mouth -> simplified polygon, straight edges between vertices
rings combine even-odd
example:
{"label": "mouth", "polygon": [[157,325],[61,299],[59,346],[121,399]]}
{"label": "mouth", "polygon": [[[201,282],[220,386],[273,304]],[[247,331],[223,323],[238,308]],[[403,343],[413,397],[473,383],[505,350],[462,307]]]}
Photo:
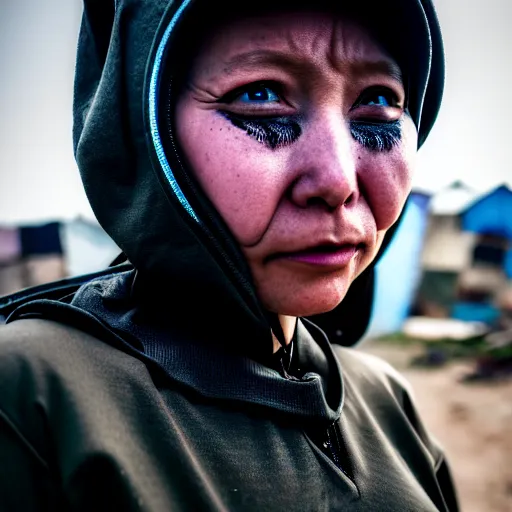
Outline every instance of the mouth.
{"label": "mouth", "polygon": [[321,244],[300,250],[291,252],[277,254],[273,259],[288,260],[312,266],[333,269],[340,269],[350,264],[359,251],[363,249],[364,244],[357,244],[347,243],[345,244]]}

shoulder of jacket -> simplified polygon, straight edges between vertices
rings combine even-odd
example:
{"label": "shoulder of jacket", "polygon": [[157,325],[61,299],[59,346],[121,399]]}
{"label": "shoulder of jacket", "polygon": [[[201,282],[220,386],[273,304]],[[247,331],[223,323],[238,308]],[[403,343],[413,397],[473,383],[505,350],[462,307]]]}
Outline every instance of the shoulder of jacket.
{"label": "shoulder of jacket", "polygon": [[383,386],[387,388],[401,399],[404,393],[410,396],[413,395],[412,387],[405,377],[401,374],[390,364],[384,360],[378,357],[355,348],[335,347],[334,350],[341,364],[344,373],[356,378],[361,382],[376,386]]}
{"label": "shoulder of jacket", "polygon": [[436,439],[432,437],[425,427],[416,407],[413,388],[406,378],[387,362],[378,357],[353,348],[336,347],[335,352],[340,362],[344,375],[351,384],[361,390],[365,396],[372,395],[374,404],[381,407],[385,403],[395,403],[403,413],[421,440],[431,457],[432,463],[436,468],[441,464],[443,455],[442,450]]}
{"label": "shoulder of jacket", "polygon": [[123,366],[133,367],[134,364],[144,364],[131,356],[101,340],[79,329],[50,320],[38,319],[22,319],[0,326],[0,388],[23,375],[30,373],[35,377],[40,377],[44,374],[58,375],[72,379],[78,379],[93,376],[108,376],[108,371],[115,367],[118,372],[122,371]]}
{"label": "shoulder of jacket", "polygon": [[78,352],[91,345],[100,344],[101,342],[89,334],[71,326],[65,325],[51,320],[35,319],[21,319],[0,326],[0,356],[20,354],[26,356],[43,357],[48,353],[54,357],[58,355],[54,351],[58,349],[68,349]]}
{"label": "shoulder of jacket", "polygon": [[82,414],[87,414],[89,418],[107,415],[105,411],[124,406],[142,385],[148,385],[146,368],[142,362],[105,342],[73,327],[42,319],[19,319],[0,327],[0,437],[6,433],[26,447],[41,463],[48,459],[49,444],[47,438],[49,426],[63,428]]}

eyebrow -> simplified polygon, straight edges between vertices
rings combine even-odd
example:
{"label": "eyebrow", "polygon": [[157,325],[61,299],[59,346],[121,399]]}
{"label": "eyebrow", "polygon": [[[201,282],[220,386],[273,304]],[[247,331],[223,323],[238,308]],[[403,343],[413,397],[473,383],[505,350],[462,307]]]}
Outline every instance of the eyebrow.
{"label": "eyebrow", "polygon": [[[269,50],[254,50],[248,52],[237,54],[224,62],[224,71],[230,73],[237,69],[258,67],[262,65],[268,65],[283,68],[291,72],[303,74],[309,73],[315,71],[315,66],[291,54]],[[389,59],[381,59],[379,60],[352,60],[348,61],[348,65],[352,74],[360,76],[376,74],[384,74],[403,85],[403,76],[400,67],[393,61]]]}

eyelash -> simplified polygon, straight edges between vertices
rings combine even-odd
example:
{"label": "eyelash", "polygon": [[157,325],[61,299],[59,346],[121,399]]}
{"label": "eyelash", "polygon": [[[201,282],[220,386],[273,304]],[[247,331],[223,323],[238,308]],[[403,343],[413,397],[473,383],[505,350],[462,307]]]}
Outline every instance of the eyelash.
{"label": "eyelash", "polygon": [[369,150],[378,152],[389,151],[400,143],[402,136],[401,121],[399,120],[388,122],[376,122],[350,121],[350,131],[353,138],[360,144]]}
{"label": "eyelash", "polygon": [[[388,121],[368,119],[350,120],[350,129],[352,137],[360,144],[369,150],[378,152],[389,151],[400,143],[402,137],[401,120]],[[374,86],[363,91],[356,101],[351,111],[363,105],[363,100],[378,96],[385,98],[389,106],[386,108],[401,108],[398,97],[394,91],[386,87],[378,86]]]}
{"label": "eyelash", "polygon": [[235,127],[245,130],[247,134],[255,138],[258,142],[263,143],[272,149],[275,149],[292,144],[299,138],[302,132],[302,128],[298,122],[292,119],[285,117],[276,118],[272,117],[266,119],[262,118],[259,119],[247,116],[242,116],[221,110],[222,115],[228,119]]}
{"label": "eyelash", "polygon": [[[241,129],[261,143],[265,144],[272,150],[289,145],[296,141],[302,133],[302,129],[299,123],[291,117],[273,117],[261,118],[251,115],[241,115],[221,110],[220,113],[236,127]],[[366,149],[377,152],[389,151],[400,143],[402,136],[401,121],[353,120],[350,124],[350,131],[353,138]],[[379,86],[367,88],[359,97],[351,110],[361,106],[364,99],[374,95],[378,95],[391,100],[388,107],[376,107],[380,108],[399,107],[399,102],[397,96],[391,89]],[[219,101],[225,103],[233,103],[244,94],[249,92],[256,87],[267,88],[277,93],[280,99],[279,84],[266,82],[261,82],[238,88],[224,96]]]}

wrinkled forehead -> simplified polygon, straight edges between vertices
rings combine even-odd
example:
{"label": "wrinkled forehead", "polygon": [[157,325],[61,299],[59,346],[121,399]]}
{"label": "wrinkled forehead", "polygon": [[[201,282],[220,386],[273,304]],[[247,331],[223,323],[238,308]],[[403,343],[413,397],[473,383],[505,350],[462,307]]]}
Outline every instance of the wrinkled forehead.
{"label": "wrinkled forehead", "polygon": [[[420,124],[427,85],[430,79],[433,49],[430,29],[421,0],[260,0],[256,3],[240,3],[235,6],[230,0],[191,0],[172,36],[174,52],[166,52],[168,76],[172,78],[174,90],[179,90],[191,70],[192,65],[201,48],[211,36],[222,32],[222,27],[234,26],[241,23],[247,29],[259,17],[266,18],[268,28],[273,27],[283,16],[297,16],[304,12],[315,12],[321,17],[326,28],[334,35],[340,34],[332,27],[338,19],[339,27],[347,27],[350,23],[364,30],[365,37],[371,39],[372,45],[365,44],[365,52],[372,48],[382,53],[398,67],[405,94],[407,108],[417,128]],[[434,82],[442,92],[443,66],[439,36],[438,32],[435,50],[437,59]],[[433,90],[429,105],[435,109],[427,113],[428,120],[425,136],[429,131],[438,109],[440,95]],[[260,25],[256,31],[252,27],[251,44],[258,44],[258,38],[274,36],[268,29],[263,33]]]}
{"label": "wrinkled forehead", "polygon": [[[385,72],[402,82],[408,96],[411,75],[417,75],[418,60],[415,56],[414,42],[417,38],[404,7],[410,4],[405,0],[363,0],[351,1],[315,0],[261,0],[256,3],[244,4],[233,9],[232,5],[224,0],[213,2],[195,0],[180,25],[178,38],[182,49],[175,63],[175,75],[180,83],[190,72],[192,63],[197,63],[198,57],[203,59],[201,66],[211,65],[215,61],[217,66],[221,59],[229,61],[228,54],[241,53],[262,48],[288,44],[291,51],[309,47],[311,52],[318,51],[321,46],[330,46],[328,53],[334,61],[339,60],[342,53],[345,60],[350,56],[354,60],[387,62]],[[236,63],[226,62],[225,73],[229,71]]]}
{"label": "wrinkled forehead", "polygon": [[220,71],[228,75],[241,68],[250,68],[268,64],[279,65],[280,58],[283,67],[319,62],[326,59],[336,68],[348,68],[367,67],[369,71],[376,71],[390,75],[398,81],[402,80],[400,67],[365,26],[348,14],[323,10],[301,9],[294,9],[289,11],[270,11],[259,14],[234,17],[224,20],[204,34],[198,52],[195,57],[195,68],[203,75]]}

